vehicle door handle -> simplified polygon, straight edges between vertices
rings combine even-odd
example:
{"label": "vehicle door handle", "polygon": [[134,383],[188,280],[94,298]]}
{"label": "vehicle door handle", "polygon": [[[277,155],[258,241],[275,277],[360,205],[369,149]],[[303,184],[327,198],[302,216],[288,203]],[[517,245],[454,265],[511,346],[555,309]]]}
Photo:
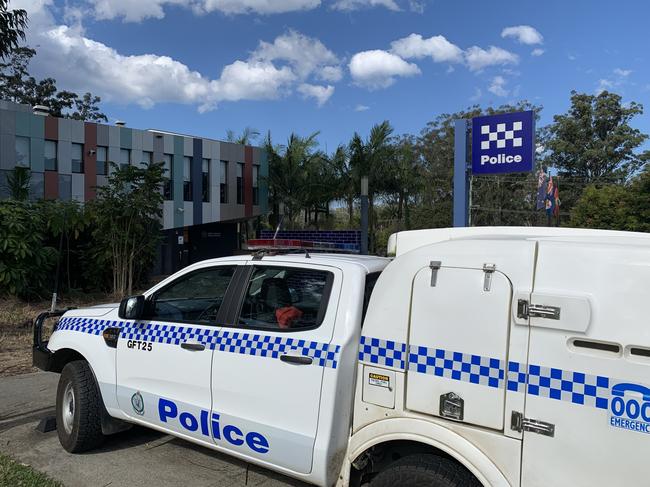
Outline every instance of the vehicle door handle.
{"label": "vehicle door handle", "polygon": [[181,348],[192,351],[201,351],[205,349],[205,345],[201,343],[193,342],[183,342],[185,343],[181,343]]}
{"label": "vehicle door handle", "polygon": [[280,355],[280,360],[284,362],[300,365],[307,365],[312,364],[313,360],[311,357],[295,355],[285,355]]}

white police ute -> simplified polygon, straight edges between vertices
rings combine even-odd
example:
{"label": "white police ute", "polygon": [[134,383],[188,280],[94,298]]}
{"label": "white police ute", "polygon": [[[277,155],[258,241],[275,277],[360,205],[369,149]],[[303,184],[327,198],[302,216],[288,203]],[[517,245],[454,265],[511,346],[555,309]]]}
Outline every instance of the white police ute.
{"label": "white police ute", "polygon": [[[395,259],[346,255],[252,255],[208,260],[185,268],[140,296],[126,298],[123,303],[42,314],[35,322],[34,363],[40,368],[61,373],[56,400],[58,433],[62,446],[72,453],[97,447],[105,436],[138,423],[320,486],[369,484],[373,487],[416,486],[648,486],[647,459],[650,448],[650,329],[647,306],[650,299],[650,235],[632,233],[567,229],[483,228],[402,231],[390,237],[389,252]],[[48,342],[42,341],[42,325],[48,317],[59,318]]]}

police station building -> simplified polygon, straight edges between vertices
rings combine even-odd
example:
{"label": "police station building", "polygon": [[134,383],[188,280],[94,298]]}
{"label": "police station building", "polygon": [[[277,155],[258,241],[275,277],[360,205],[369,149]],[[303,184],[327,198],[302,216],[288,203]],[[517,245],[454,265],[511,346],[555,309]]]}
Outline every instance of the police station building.
{"label": "police station building", "polygon": [[248,221],[266,213],[268,197],[266,181],[268,165],[265,151],[261,148],[178,134],[153,129],[143,130],[128,128],[122,123],[107,125],[54,117],[28,106],[0,100],[0,197],[8,198],[7,177],[16,166],[30,168],[30,199],[74,200],[82,203],[95,198],[95,187],[105,185],[111,170],[109,163],[142,165],[153,162],[163,162],[168,178],[163,187],[164,198],[162,223],[165,237],[161,249],[157,272],[167,274],[198,260],[231,254],[238,249]]}

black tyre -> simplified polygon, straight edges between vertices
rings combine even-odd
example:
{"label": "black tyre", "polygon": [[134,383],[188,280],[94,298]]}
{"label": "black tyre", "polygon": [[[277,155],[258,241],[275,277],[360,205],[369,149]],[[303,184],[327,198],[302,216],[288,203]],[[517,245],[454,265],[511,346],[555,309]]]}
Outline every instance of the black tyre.
{"label": "black tyre", "polygon": [[405,457],[393,463],[374,477],[370,483],[370,487],[476,487],[480,485],[470,473],[460,465],[448,459],[428,454],[418,454]]}
{"label": "black tyre", "polygon": [[104,436],[101,429],[101,420],[102,402],[99,390],[92,372],[87,362],[82,360],[78,360],[69,363],[63,368],[58,385],[56,403],[57,429],[59,439],[61,444],[67,452],[76,453],[86,451],[98,447],[103,442]]}

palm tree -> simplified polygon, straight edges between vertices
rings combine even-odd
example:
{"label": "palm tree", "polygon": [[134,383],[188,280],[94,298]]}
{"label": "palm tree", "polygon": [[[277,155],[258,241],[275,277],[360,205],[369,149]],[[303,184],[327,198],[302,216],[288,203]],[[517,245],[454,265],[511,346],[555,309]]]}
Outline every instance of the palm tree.
{"label": "palm tree", "polygon": [[350,143],[350,163],[353,171],[355,187],[360,189],[361,180],[364,176],[368,177],[369,192],[368,196],[369,206],[369,252],[375,252],[375,238],[374,233],[375,225],[374,204],[376,196],[385,192],[389,187],[389,172],[395,149],[392,143],[393,128],[387,120],[372,127],[369,136],[364,142],[359,134],[355,133]]}
{"label": "palm tree", "polygon": [[242,131],[241,135],[237,136],[233,130],[229,129],[227,132],[226,138],[228,142],[244,145],[250,145],[260,136],[260,132],[255,129],[251,127],[247,126]]}

